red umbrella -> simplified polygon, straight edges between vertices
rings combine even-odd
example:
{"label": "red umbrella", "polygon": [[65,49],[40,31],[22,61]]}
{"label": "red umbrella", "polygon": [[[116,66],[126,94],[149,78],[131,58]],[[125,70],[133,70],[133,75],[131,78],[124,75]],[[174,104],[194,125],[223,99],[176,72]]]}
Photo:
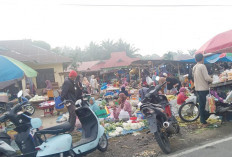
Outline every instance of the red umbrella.
{"label": "red umbrella", "polygon": [[227,31],[217,35],[204,44],[199,50],[195,52],[195,54],[202,53],[202,54],[211,53],[223,53],[232,52],[232,30],[228,31]]}

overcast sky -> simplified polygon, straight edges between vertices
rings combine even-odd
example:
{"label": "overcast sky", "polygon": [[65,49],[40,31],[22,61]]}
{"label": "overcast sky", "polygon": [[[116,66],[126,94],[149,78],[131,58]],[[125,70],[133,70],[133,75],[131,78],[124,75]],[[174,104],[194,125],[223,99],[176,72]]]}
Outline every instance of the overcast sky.
{"label": "overcast sky", "polygon": [[98,42],[109,39],[117,40],[120,38],[140,49],[139,53],[144,55],[156,53],[161,55],[169,51],[196,49],[200,48],[205,42],[217,34],[232,29],[232,23],[231,17],[232,13],[232,1],[228,0],[0,0],[0,17],[1,23],[0,28],[0,40],[30,39],[35,40],[43,40],[51,44],[52,47],[67,45],[73,47],[77,46],[84,48],[88,45],[90,41]]}

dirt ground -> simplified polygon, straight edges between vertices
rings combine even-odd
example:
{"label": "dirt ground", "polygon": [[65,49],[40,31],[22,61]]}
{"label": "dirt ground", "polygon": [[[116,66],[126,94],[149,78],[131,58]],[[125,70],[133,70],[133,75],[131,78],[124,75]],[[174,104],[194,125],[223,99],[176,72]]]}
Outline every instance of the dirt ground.
{"label": "dirt ground", "polygon": [[[103,153],[97,150],[86,156],[89,157],[155,157],[163,155],[163,154],[156,142],[153,134],[146,134],[147,130],[143,130],[143,131],[138,133],[136,136],[132,134],[127,135],[113,138],[109,139],[109,144],[107,152]],[[181,126],[180,133],[170,138],[171,145],[172,149],[172,152],[174,152],[194,146],[198,145],[209,140],[215,139],[219,139],[228,135],[232,133],[232,122],[226,122],[221,125],[218,123],[216,127],[212,125],[208,128],[199,128],[198,123],[188,123]],[[57,115],[52,116],[48,115],[45,117],[41,116],[43,113],[37,110],[33,117],[40,117],[43,122],[43,128],[52,127],[50,126],[58,125],[56,121]],[[81,133],[77,132],[73,132],[73,140],[75,141],[81,137]]]}
{"label": "dirt ground", "polygon": [[[145,129],[141,134],[136,136],[132,135],[128,135],[109,139],[109,144],[108,151],[104,153],[98,151],[98,150],[87,156],[90,157],[155,157],[159,156],[163,154],[156,142],[153,135],[151,134],[147,134]],[[171,139],[172,152],[174,152],[194,146],[199,145],[203,142],[209,140],[221,138],[230,134],[231,134],[232,130],[232,123],[230,122],[226,122],[228,123],[223,124],[218,128],[208,128],[202,129],[190,128],[193,126],[187,127],[181,127],[181,131],[179,135],[174,135]]]}

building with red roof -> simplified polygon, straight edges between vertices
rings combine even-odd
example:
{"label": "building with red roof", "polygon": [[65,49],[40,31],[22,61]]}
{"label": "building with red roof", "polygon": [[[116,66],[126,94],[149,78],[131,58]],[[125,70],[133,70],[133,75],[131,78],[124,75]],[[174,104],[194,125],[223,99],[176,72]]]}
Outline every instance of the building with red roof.
{"label": "building with red roof", "polygon": [[[84,72],[96,72],[102,70],[122,68],[125,68],[131,65],[132,62],[135,61],[140,60],[137,58],[131,58],[126,55],[126,52],[112,52],[111,55],[110,59],[102,61],[90,61],[86,62],[78,63],[78,66],[77,71]],[[70,69],[70,67],[69,67],[67,71],[71,70]]]}

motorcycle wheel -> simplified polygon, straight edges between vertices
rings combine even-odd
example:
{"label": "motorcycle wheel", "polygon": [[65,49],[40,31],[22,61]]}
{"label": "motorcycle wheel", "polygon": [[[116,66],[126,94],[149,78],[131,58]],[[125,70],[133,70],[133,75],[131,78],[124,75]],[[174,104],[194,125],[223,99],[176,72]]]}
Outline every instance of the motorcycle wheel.
{"label": "motorcycle wheel", "polygon": [[177,120],[174,116],[172,116],[173,122],[173,127],[175,128],[176,132],[177,135],[180,131],[180,127]]}
{"label": "motorcycle wheel", "polygon": [[170,144],[170,140],[169,142],[168,136],[165,130],[163,132],[162,129],[163,127],[160,121],[157,120],[157,132],[154,133],[155,137],[156,140],[159,146],[164,153],[169,154],[171,151]]}
{"label": "motorcycle wheel", "polygon": [[196,121],[199,117],[200,113],[199,111],[198,104],[195,104],[191,102],[189,103],[185,103],[181,105],[178,112],[180,119],[184,121],[185,122],[191,122]]}
{"label": "motorcycle wheel", "polygon": [[33,115],[35,111],[35,109],[32,105],[28,105],[23,108],[28,112],[29,116]]}
{"label": "motorcycle wheel", "polygon": [[100,139],[97,147],[99,151],[104,152],[107,150],[108,144],[108,140],[106,134],[104,133]]}

